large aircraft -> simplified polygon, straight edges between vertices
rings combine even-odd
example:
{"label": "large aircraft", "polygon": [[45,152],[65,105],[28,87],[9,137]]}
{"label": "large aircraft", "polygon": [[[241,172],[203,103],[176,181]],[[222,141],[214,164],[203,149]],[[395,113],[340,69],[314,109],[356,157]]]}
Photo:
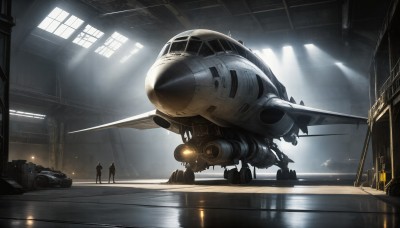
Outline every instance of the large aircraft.
{"label": "large aircraft", "polygon": [[[141,129],[162,128],[181,135],[183,143],[177,146],[174,152],[175,159],[183,164],[187,170],[176,170],[170,177],[170,182],[193,183],[196,173],[217,165],[225,168],[224,177],[231,183],[248,183],[253,179],[249,165],[259,168],[268,168],[274,165],[278,166],[277,179],[297,179],[296,171],[288,169],[288,163],[294,162],[278,148],[274,141],[282,138],[296,146],[300,131],[308,135],[308,126],[332,124],[355,124],[366,123],[366,118],[332,112],[306,107],[302,101],[298,105],[293,98],[289,99],[285,87],[281,84],[268,66],[256,55],[239,41],[218,32],[202,29],[184,31],[170,39],[162,49],[157,59],[148,72],[145,83],[145,88],[149,99],[156,108],[155,110],[118,121],[82,130],[71,132],[72,133],[117,127]],[[235,168],[241,161],[241,170]],[[227,166],[236,166],[228,171]]]}

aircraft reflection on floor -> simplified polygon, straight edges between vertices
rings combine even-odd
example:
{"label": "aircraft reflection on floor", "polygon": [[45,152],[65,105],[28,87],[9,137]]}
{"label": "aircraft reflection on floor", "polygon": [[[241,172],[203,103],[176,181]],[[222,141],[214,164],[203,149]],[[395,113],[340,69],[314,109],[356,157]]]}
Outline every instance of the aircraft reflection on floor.
{"label": "aircraft reflection on floor", "polygon": [[71,189],[50,189],[28,193],[16,196],[0,196],[0,227],[24,227],[28,226],[49,227],[159,227],[312,227],[398,227],[399,223],[398,210],[400,203],[399,199],[386,196],[383,192],[353,187],[349,185],[341,185],[344,178],[335,185],[336,176],[326,176],[319,178],[327,180],[320,182],[317,178],[311,179],[306,178],[286,187],[278,187],[274,185],[279,181],[269,180],[256,180],[249,185],[228,185],[222,178],[215,179],[200,180],[193,185],[172,185],[161,183],[157,180],[152,183],[148,180],[120,181],[115,184],[96,185],[92,182],[75,182]]}

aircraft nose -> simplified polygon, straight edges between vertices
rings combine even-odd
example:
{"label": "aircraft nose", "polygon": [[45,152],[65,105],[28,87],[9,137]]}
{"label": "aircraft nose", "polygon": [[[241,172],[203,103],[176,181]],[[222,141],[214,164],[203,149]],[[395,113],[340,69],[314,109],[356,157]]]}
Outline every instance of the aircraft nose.
{"label": "aircraft nose", "polygon": [[189,67],[183,62],[175,62],[173,63],[167,63],[152,68],[148,74],[146,81],[146,89],[147,95],[150,100],[155,106],[172,113],[182,110],[188,106],[195,92],[195,79],[193,74]]}

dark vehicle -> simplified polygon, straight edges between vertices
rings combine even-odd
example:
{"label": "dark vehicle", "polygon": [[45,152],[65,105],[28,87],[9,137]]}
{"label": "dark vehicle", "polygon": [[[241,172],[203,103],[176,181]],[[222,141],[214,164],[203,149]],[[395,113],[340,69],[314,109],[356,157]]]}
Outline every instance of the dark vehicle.
{"label": "dark vehicle", "polygon": [[67,177],[66,174],[63,173],[59,171],[43,170],[37,174],[37,175],[35,179],[35,186],[40,187],[38,188],[51,187],[60,187],[67,188],[71,187],[72,183],[72,179]]}

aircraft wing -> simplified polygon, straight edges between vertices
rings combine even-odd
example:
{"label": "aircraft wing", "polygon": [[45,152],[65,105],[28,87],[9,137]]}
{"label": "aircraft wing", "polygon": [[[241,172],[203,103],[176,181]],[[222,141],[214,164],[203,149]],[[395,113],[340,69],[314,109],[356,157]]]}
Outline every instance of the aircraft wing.
{"label": "aircraft wing", "polygon": [[85,129],[69,132],[70,133],[75,133],[89,131],[98,130],[116,127],[128,128],[143,129],[148,129],[159,128],[160,126],[155,123],[153,119],[154,117],[158,116],[156,112],[156,110],[152,111],[137,115],[117,121],[97,126]]}
{"label": "aircraft wing", "polygon": [[283,111],[293,118],[300,128],[310,126],[318,125],[341,124],[367,124],[367,118],[363,117],[333,112],[318,109],[307,107],[302,105],[294,104],[290,102],[278,99],[272,99],[271,103],[268,104],[272,107]]}

